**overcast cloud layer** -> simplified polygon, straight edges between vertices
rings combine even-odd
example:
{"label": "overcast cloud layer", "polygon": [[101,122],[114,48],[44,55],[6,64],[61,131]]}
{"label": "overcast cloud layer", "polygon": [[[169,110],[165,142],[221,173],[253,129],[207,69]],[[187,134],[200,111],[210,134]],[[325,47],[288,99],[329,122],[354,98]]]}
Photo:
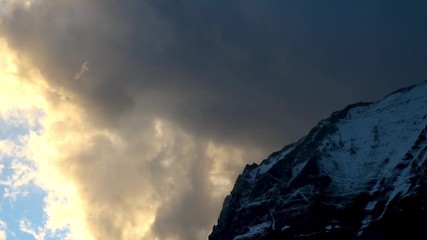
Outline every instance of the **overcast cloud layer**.
{"label": "overcast cloud layer", "polygon": [[[427,3],[423,1],[359,1],[350,3],[341,1],[228,1],[98,0],[48,1],[38,0],[29,5],[19,5],[1,22],[0,34],[25,63],[40,70],[51,90],[45,96],[56,111],[60,111],[70,119],[68,125],[51,130],[51,139],[73,136],[71,145],[56,163],[57,168],[77,185],[88,227],[95,239],[166,239],[193,240],[206,238],[218,216],[223,198],[245,163],[258,162],[270,153],[301,137],[320,119],[350,103],[376,100],[397,88],[427,80]],[[66,112],[67,103],[77,110]],[[59,98],[57,92],[67,92]]]}

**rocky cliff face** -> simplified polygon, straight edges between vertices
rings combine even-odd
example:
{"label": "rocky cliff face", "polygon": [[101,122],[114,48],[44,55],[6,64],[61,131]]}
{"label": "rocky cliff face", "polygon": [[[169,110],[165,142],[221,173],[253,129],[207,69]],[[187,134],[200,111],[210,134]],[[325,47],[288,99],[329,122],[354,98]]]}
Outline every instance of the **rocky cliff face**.
{"label": "rocky cliff face", "polygon": [[226,197],[218,222],[210,236],[209,240],[280,239],[422,239],[427,240],[427,82],[418,85],[396,91],[378,102],[353,104],[323,120],[302,139],[272,154],[260,164],[247,165],[243,172],[238,178],[230,195]]}

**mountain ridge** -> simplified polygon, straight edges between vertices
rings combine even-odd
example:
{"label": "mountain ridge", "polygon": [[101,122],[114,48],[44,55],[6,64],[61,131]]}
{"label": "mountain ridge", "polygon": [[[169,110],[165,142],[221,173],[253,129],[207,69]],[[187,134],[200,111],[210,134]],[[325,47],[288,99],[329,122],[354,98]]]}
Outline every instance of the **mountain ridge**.
{"label": "mountain ridge", "polygon": [[[226,198],[217,224],[209,237],[210,240],[269,239],[373,239],[396,239],[403,234],[416,233],[423,237],[414,239],[427,239],[427,229],[407,227],[399,218],[405,219],[411,217],[421,217],[423,225],[427,225],[427,217],[420,216],[419,212],[426,213],[427,181],[426,177],[427,167],[426,155],[427,149],[427,81],[419,84],[398,90],[375,102],[370,103],[362,102],[349,105],[342,110],[333,112],[330,117],[322,120],[304,137],[274,153],[259,164],[247,165],[236,181],[234,188]],[[399,223],[402,227],[399,234],[388,228]],[[411,213],[405,218],[400,215]],[[419,205],[419,209],[412,208]]]}

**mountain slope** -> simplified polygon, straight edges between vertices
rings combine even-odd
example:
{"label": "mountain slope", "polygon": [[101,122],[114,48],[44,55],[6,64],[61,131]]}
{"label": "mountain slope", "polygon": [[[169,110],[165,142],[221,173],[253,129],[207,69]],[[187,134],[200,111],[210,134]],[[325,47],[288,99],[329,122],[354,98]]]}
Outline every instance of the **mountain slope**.
{"label": "mountain slope", "polygon": [[427,82],[418,85],[399,90],[374,103],[359,103],[351,105],[340,111],[334,113],[327,119],[323,120],[306,136],[296,143],[287,146],[271,155],[259,165],[255,164],[247,165],[242,174],[238,178],[230,195],[226,197],[218,222],[210,236],[209,240],[281,239],[427,239]]}

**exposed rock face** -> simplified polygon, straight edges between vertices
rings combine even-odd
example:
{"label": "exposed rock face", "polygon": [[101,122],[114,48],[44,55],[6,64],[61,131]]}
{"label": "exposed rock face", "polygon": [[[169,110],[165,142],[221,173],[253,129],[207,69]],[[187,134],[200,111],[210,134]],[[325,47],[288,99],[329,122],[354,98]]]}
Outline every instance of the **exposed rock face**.
{"label": "exposed rock face", "polygon": [[427,82],[418,85],[396,91],[378,102],[353,104],[323,120],[306,136],[297,142],[289,145],[271,155],[260,164],[247,165],[243,172],[238,178],[230,195],[226,197],[218,222],[210,236],[209,240],[280,239],[340,239],[427,239]]}

